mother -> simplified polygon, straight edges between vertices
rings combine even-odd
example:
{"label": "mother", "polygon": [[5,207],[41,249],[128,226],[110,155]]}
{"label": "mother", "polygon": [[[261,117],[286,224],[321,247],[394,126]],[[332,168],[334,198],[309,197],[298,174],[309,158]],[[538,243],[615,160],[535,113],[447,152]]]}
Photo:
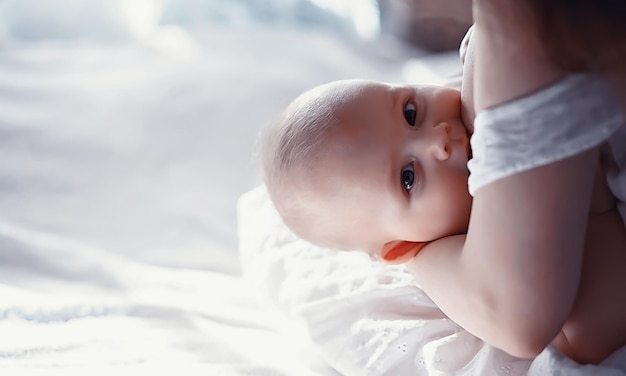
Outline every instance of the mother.
{"label": "mother", "polygon": [[[597,180],[600,150],[613,135],[624,133],[623,119],[616,122],[617,108],[604,80],[568,75],[575,72],[598,71],[608,78],[624,108],[626,53],[626,2],[620,0],[558,1],[524,0],[473,0],[475,28],[467,57],[464,92],[474,98],[474,104],[468,108],[469,120],[477,113],[472,143],[474,158],[470,163],[470,188],[474,198],[468,234],[446,238],[427,244],[408,265],[418,282],[444,312],[470,332],[515,356],[532,358],[551,343],[565,354],[582,363],[596,363],[626,344],[626,305],[623,298],[626,251],[621,244],[604,244],[597,234],[606,231],[624,231],[624,223],[603,190],[604,180]],[[590,265],[588,246],[619,260],[615,263]],[[602,281],[586,292],[579,289],[583,278]],[[619,143],[612,145],[616,155],[626,159],[626,144]],[[623,171],[626,160],[618,161],[617,168]],[[597,218],[589,213],[594,211],[601,213]]]}

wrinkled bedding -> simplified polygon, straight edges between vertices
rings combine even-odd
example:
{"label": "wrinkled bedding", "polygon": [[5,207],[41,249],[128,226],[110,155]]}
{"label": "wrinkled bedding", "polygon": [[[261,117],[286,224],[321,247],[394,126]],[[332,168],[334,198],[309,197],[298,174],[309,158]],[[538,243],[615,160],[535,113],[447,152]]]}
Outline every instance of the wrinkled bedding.
{"label": "wrinkled bedding", "polygon": [[[436,84],[459,64],[456,54],[420,58],[404,45],[388,40],[361,44],[348,37],[338,37],[337,28],[315,29],[311,8],[300,8],[304,1],[68,0],[0,0],[0,375],[140,375],[144,374],[314,376],[416,373],[444,374],[460,368],[459,374],[515,375],[531,366],[484,345],[443,316],[401,269],[383,268],[358,255],[332,255],[294,239],[277,219],[259,185],[254,155],[257,134],[295,95],[312,86],[335,79],[359,78]],[[548,353],[547,361],[535,364],[586,376]],[[308,18],[297,19],[297,9]]]}
{"label": "wrinkled bedding", "polygon": [[306,363],[315,359],[307,349],[306,337],[299,337],[290,330],[281,316],[261,302],[239,278],[222,273],[145,265],[59,236],[25,230],[0,221],[0,334],[0,371],[6,375],[16,375],[34,371],[56,372],[77,371],[81,374],[97,372],[147,373],[180,372],[184,374],[239,375],[265,374],[278,375],[319,375],[319,365]]}
{"label": "wrinkled bedding", "polygon": [[[295,92],[346,69],[344,63],[365,76],[375,68],[354,69],[355,55],[345,51],[342,44],[314,34],[262,29],[252,35],[238,30],[211,30],[193,35],[177,28],[162,28],[160,42],[169,40],[173,45],[154,45],[152,40],[65,40],[24,42],[1,39],[0,54],[0,374],[155,374],[172,373],[214,375],[333,375],[334,371],[318,356],[301,327],[292,324],[260,298],[241,278],[236,232],[236,202],[239,195],[258,184],[251,154],[257,132]],[[285,56],[282,46],[296,41],[312,48]],[[308,61],[312,71],[322,64],[327,61],[323,74],[298,75],[309,70],[302,65]],[[343,53],[340,63],[324,60]],[[274,89],[274,97],[262,96]]]}

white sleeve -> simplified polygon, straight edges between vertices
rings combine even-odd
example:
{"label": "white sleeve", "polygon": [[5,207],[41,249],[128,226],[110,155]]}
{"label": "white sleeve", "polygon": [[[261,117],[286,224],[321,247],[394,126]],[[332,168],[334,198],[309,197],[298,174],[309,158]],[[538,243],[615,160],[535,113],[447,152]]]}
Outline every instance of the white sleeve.
{"label": "white sleeve", "polygon": [[473,158],[467,163],[470,171],[469,189],[472,196],[481,187],[501,178],[555,162],[578,154],[603,142],[617,129],[624,124],[624,117],[607,81],[599,76],[589,75],[571,75],[533,94],[481,112],[476,117],[474,125],[475,129],[471,142]]}

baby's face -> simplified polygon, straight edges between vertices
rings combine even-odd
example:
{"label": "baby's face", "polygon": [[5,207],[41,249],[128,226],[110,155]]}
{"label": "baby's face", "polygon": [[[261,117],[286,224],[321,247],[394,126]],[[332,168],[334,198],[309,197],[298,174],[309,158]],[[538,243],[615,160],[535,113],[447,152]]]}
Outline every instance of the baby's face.
{"label": "baby's face", "polygon": [[449,88],[426,86],[395,86],[374,82],[356,82],[352,90],[353,96],[335,115],[340,124],[329,132],[319,165],[324,167],[310,172],[309,181],[316,182],[307,188],[322,199],[334,213],[332,221],[346,247],[367,250],[376,257],[382,256],[383,247],[390,242],[401,240],[419,242],[431,241],[444,236],[466,232],[472,200],[467,190],[469,142],[466,129],[461,119],[460,92]]}

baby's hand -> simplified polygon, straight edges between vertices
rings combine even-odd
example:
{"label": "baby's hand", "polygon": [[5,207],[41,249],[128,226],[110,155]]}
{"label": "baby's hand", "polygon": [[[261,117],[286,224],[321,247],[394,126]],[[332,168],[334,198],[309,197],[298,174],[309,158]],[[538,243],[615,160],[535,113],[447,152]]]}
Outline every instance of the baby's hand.
{"label": "baby's hand", "polygon": [[388,264],[399,264],[407,262],[418,254],[421,249],[430,242],[420,242],[398,241],[392,241],[385,244],[382,251],[382,260]]}

